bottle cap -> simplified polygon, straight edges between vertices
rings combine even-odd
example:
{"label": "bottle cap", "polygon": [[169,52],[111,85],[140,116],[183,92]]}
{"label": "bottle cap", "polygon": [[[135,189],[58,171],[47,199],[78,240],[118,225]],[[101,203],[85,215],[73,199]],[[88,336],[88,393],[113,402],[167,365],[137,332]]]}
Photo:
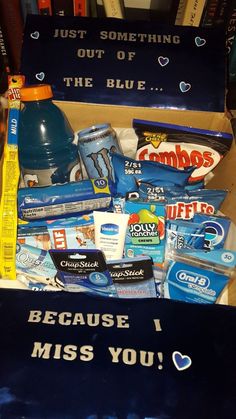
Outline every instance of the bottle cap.
{"label": "bottle cap", "polygon": [[39,84],[37,85],[33,85],[21,88],[20,90],[21,100],[24,101],[35,101],[47,99],[52,98],[53,96],[52,90],[50,85],[46,84]]}

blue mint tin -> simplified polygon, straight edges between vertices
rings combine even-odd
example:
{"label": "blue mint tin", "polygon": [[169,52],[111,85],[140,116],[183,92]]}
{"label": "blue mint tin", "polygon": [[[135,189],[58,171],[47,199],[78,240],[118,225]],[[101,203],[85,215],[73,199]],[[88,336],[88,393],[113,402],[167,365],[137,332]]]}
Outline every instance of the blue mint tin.
{"label": "blue mint tin", "polygon": [[110,152],[122,153],[116,134],[114,130],[109,123],[103,123],[105,124],[100,124],[89,127],[83,130],[78,133],[78,148],[86,170],[89,178],[108,177],[114,180],[114,173]]}

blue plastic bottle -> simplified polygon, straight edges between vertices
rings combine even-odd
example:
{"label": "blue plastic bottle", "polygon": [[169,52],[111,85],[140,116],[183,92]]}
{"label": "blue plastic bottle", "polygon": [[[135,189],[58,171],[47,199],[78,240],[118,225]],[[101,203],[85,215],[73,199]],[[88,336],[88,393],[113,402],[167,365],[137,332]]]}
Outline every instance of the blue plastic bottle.
{"label": "blue plastic bottle", "polygon": [[19,161],[23,182],[25,187],[40,186],[48,186],[54,184],[62,184],[68,182],[81,180],[81,168],[79,159],[77,146],[73,143],[74,137],[73,131],[65,115],[52,101],[53,93],[50,85],[42,84],[37,85],[32,85],[21,89],[21,96],[22,106],[19,123]]}

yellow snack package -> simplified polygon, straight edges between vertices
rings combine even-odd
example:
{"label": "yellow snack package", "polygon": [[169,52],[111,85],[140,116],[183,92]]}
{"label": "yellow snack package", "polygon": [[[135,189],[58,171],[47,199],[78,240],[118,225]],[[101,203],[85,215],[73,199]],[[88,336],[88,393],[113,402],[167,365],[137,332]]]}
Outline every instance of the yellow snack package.
{"label": "yellow snack package", "polygon": [[17,225],[17,193],[20,174],[18,159],[18,143],[17,139],[18,133],[18,125],[20,109],[20,89],[24,84],[24,76],[20,75],[9,76],[8,83],[8,112],[6,138],[5,140],[2,170],[2,189],[0,207],[0,274],[3,279],[16,279],[15,259],[16,249]]}

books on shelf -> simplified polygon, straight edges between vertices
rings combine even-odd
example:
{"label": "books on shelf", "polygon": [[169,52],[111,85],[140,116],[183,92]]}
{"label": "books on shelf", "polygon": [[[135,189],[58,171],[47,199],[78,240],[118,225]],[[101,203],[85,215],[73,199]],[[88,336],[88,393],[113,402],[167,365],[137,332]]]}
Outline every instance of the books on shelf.
{"label": "books on shelf", "polygon": [[103,3],[106,17],[118,18],[122,18],[121,19],[125,17],[124,10],[124,5],[123,0],[103,0]]}
{"label": "books on shelf", "polygon": [[73,0],[52,0],[52,12],[54,15],[65,16],[73,16],[74,14],[74,7]]}
{"label": "books on shelf", "polygon": [[52,15],[52,7],[51,0],[38,0],[38,4],[39,14],[42,15]]}
{"label": "books on shelf", "polygon": [[74,16],[88,16],[90,12],[89,11],[89,3],[92,1],[90,0],[73,0],[73,12]]}
{"label": "books on shelf", "polygon": [[23,35],[23,29],[24,25],[23,18],[21,10],[21,0],[12,0],[10,1],[0,1],[0,24],[5,43],[8,56],[10,71],[15,74],[19,73],[22,41]]}
{"label": "books on shelf", "polygon": [[205,6],[205,8],[202,15],[201,24],[202,27],[212,27],[214,24],[218,4],[220,0],[207,0]]}
{"label": "books on shelf", "polygon": [[0,25],[0,95],[7,91],[8,85],[8,81],[7,77],[10,72],[10,71],[7,48],[3,32]]}
{"label": "books on shelf", "polygon": [[180,17],[180,24],[184,26],[199,26],[201,21],[202,16],[205,6],[205,4],[207,0],[187,0],[186,5],[185,3],[184,9],[182,15],[182,20]]}
{"label": "books on shelf", "polygon": [[229,9],[231,4],[231,0],[220,0],[218,3],[216,13],[214,22],[214,26],[225,26],[228,14]]}
{"label": "books on shelf", "polygon": [[25,22],[28,13],[29,14],[39,14],[39,12],[37,0],[21,0],[21,10],[24,22]]}
{"label": "books on shelf", "polygon": [[[174,24],[180,0],[96,0],[97,8],[97,17],[115,17],[115,15],[130,20],[152,20],[164,24]],[[104,6],[104,10],[102,10],[102,6]]]}
{"label": "books on shelf", "polygon": [[176,15],[175,21],[175,25],[181,25],[183,20],[185,8],[186,6],[187,0],[179,0],[179,2]]}
{"label": "books on shelf", "polygon": [[236,33],[236,0],[232,0],[231,3],[228,13],[226,25],[226,52],[229,56],[230,55],[234,41]]}

